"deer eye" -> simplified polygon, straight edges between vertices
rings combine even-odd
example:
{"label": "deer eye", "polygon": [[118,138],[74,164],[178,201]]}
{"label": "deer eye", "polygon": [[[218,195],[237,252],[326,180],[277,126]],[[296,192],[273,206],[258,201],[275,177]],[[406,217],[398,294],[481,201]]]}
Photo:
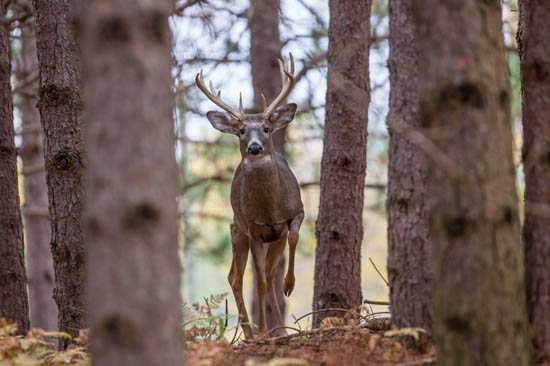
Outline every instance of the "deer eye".
{"label": "deer eye", "polygon": [[243,128],[240,129],[240,134],[245,134],[245,129]]}
{"label": "deer eye", "polygon": [[264,128],[264,133],[268,133],[269,132],[269,128],[267,127]]}

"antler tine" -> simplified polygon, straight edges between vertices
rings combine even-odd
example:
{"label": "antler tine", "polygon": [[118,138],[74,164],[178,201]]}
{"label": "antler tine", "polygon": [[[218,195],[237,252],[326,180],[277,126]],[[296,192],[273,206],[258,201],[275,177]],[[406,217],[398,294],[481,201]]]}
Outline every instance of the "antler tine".
{"label": "antler tine", "polygon": [[294,72],[295,66],[293,56],[289,51],[290,65],[288,65],[288,59],[284,56],[284,65],[280,59],[278,60],[279,64],[282,82],[282,89],[280,93],[270,105],[266,108],[265,96],[264,98],[262,94],[262,99],[264,110],[263,114],[266,121],[272,115],[277,106],[285,100],[290,93],[293,87],[295,82],[294,76]]}
{"label": "antler tine", "polygon": [[239,112],[241,116],[241,121],[244,121],[245,117],[245,114],[242,102],[242,92],[240,92],[239,101]]}
{"label": "antler tine", "polygon": [[195,81],[197,86],[203,93],[209,99],[215,104],[227,112],[236,119],[240,121],[244,121],[244,111],[242,107],[242,96],[240,99],[240,107],[239,112],[221,100],[221,91],[216,91],[211,81],[209,82],[210,90],[209,90],[204,81],[203,71],[201,70],[196,76]]}
{"label": "antler tine", "polygon": [[262,92],[261,94],[262,102],[263,110],[265,111],[267,109],[267,105],[265,96]]}

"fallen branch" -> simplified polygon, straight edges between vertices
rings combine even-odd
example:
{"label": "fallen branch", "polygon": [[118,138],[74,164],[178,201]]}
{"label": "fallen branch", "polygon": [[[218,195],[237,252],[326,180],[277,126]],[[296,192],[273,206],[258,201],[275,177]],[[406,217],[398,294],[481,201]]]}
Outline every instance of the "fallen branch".
{"label": "fallen branch", "polygon": [[370,324],[366,323],[361,325],[353,326],[337,326],[320,329],[316,329],[304,331],[297,330],[297,333],[291,334],[285,336],[281,336],[264,339],[244,340],[245,343],[266,344],[279,344],[286,341],[302,336],[306,337],[322,333],[323,334],[328,332],[339,331],[350,331],[364,329],[369,329]]}

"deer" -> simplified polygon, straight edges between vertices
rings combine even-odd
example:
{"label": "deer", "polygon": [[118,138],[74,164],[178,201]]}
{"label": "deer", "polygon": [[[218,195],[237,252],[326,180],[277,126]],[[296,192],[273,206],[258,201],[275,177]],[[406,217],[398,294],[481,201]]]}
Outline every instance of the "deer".
{"label": "deer", "polygon": [[283,283],[283,294],[289,297],[295,286],[294,268],[296,248],[299,240],[299,230],[305,215],[298,182],[283,155],[275,150],[272,138],[274,132],[287,126],[294,118],[297,108],[296,103],[282,104],[290,93],[295,83],[293,55],[289,52],[290,64],[285,56],[284,63],[278,59],[282,82],[281,92],[268,107],[265,96],[261,93],[263,113],[245,114],[242,102],[242,92],[239,97],[239,110],[222,101],[221,92],[216,90],[210,81],[210,89],[206,87],[202,70],[196,76],[195,81],[197,86],[207,98],[227,113],[216,111],[209,111],[206,115],[212,126],[219,131],[237,136],[239,141],[241,160],[235,171],[231,186],[230,200],[233,212],[233,221],[230,225],[230,234],[232,246],[232,261],[228,279],[238,308],[240,324],[246,339],[253,339],[254,335],[243,298],[243,277],[250,250],[257,279],[256,289],[259,301],[259,335],[267,334],[265,311],[265,295],[267,295],[274,313],[276,326],[272,331],[277,335],[285,335],[284,324],[276,297],[274,282],[274,271],[283,256],[287,240],[289,245],[289,264]]}

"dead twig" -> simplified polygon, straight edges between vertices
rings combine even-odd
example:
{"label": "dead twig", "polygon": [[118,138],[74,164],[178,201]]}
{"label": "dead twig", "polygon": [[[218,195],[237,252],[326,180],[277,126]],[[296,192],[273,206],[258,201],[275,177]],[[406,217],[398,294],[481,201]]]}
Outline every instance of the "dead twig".
{"label": "dead twig", "polygon": [[300,320],[308,316],[323,312],[336,311],[338,311],[346,313],[350,310],[349,309],[337,308],[328,308],[326,309],[322,309],[314,311],[307,313],[296,319],[295,318],[294,324],[295,324]]}
{"label": "dead twig", "polygon": [[207,0],[189,0],[177,6],[176,6],[174,10],[170,15],[176,15],[180,16],[182,15],[184,10],[196,4],[202,3],[206,3],[209,1]]}
{"label": "dead twig", "polygon": [[294,327],[284,326],[277,326],[279,327],[272,328],[261,337],[258,339],[264,339],[270,334],[277,330],[282,329],[288,329],[293,330],[299,333],[302,332],[300,329]]}
{"label": "dead twig", "polygon": [[[386,284],[388,286],[389,286],[389,282],[384,277],[378,269],[374,262],[373,261],[371,257],[369,257],[369,260],[373,266],[376,271],[382,279]],[[389,303],[388,304],[389,306]]]}
{"label": "dead twig", "polygon": [[367,300],[369,299],[365,300],[364,299],[363,303],[373,305],[389,305],[389,302],[387,301],[381,301]]}
{"label": "dead twig", "polygon": [[240,321],[240,315],[238,321],[236,328],[235,327],[235,332],[231,341],[230,344],[233,345],[237,338],[236,338],[239,331]]}

